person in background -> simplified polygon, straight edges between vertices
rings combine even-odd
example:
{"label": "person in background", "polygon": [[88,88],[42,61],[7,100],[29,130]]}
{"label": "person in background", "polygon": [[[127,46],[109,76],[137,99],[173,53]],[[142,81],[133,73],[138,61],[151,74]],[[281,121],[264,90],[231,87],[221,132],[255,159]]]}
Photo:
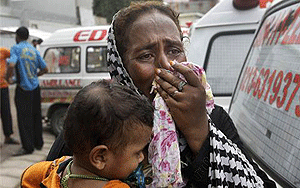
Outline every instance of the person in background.
{"label": "person in background", "polygon": [[38,39],[37,41],[38,45],[42,45],[40,44],[44,41],[42,39]]}
{"label": "person in background", "polygon": [[[152,180],[145,187],[265,187],[275,187],[274,183],[258,167],[238,146],[241,142],[232,121],[224,110],[217,107],[214,116],[217,124],[216,126],[207,113],[214,112],[214,103],[210,88],[206,80],[205,74],[203,69],[187,61],[182,42],[183,38],[178,19],[178,14],[164,3],[150,1],[142,3],[135,3],[121,10],[114,16],[108,36],[108,69],[112,78],[116,80],[122,85],[126,85],[136,92],[147,96],[155,107],[153,133],[153,137],[148,147],[144,171],[146,177]],[[48,158],[70,152],[59,136],[53,145],[48,155]],[[233,142],[228,138],[234,138]]]}
{"label": "person in background", "polygon": [[40,44],[44,41],[41,39],[33,39],[32,41],[32,45],[39,51],[40,51]]}
{"label": "person in background", "polygon": [[37,42],[36,50],[37,49],[39,52],[40,50],[40,46],[43,41],[42,39],[38,39]]}
{"label": "person in background", "polygon": [[52,188],[93,187],[116,188],[145,187],[143,172],[141,170],[141,163],[144,159],[143,150],[150,141],[153,126],[154,108],[145,96],[140,95],[126,86],[122,86],[109,80],[99,80],[101,81],[91,83],[78,92],[68,109],[64,125],[64,135],[65,141],[73,153],[73,157],[64,156],[54,161],[48,161],[40,162],[31,166],[24,171],[21,180],[21,188],[32,188],[47,187]]}
{"label": "person in background", "polygon": [[14,156],[18,156],[32,153],[34,149],[41,150],[43,146],[42,128],[41,105],[41,100],[39,83],[38,76],[45,74],[48,70],[45,62],[40,55],[40,54],[31,44],[27,42],[29,35],[29,30],[25,27],[21,27],[16,30],[16,44],[11,49],[10,59],[8,61],[7,78],[10,82],[14,71],[16,72],[16,83],[17,85],[15,93],[15,101],[17,112],[17,118],[18,122],[19,134],[21,139],[22,147],[19,151],[14,154]]}
{"label": "person in background", "polygon": [[9,49],[4,47],[0,47],[0,86],[1,94],[0,92],[1,100],[0,99],[1,107],[1,115],[2,127],[4,135],[5,135],[4,144],[20,144],[20,142],[10,136],[13,134],[12,119],[10,105],[9,89],[9,85],[6,79],[5,80],[6,74],[7,64],[6,60],[10,57],[10,53]]}
{"label": "person in background", "polygon": [[38,41],[35,39],[33,39],[32,42],[33,47],[35,47],[36,48],[38,44]]}

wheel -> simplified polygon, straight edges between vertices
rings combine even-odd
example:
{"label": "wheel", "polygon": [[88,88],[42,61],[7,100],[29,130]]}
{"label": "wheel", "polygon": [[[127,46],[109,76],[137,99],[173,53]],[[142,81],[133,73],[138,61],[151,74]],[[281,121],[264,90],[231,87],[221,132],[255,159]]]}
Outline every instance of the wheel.
{"label": "wheel", "polygon": [[57,136],[58,136],[58,134],[62,131],[64,122],[65,116],[67,109],[66,107],[59,107],[61,108],[57,108],[53,113],[51,117],[50,122],[51,129],[54,135]]}

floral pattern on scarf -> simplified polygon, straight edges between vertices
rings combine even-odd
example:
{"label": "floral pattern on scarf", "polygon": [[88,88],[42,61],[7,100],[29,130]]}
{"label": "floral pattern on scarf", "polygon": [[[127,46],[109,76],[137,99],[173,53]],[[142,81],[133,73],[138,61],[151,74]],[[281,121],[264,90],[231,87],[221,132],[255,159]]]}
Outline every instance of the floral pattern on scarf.
{"label": "floral pattern on scarf", "polygon": [[[154,113],[154,117],[153,138],[150,143],[148,151],[149,152],[148,156],[149,162],[152,166],[153,174],[153,181],[150,187],[183,187],[185,184],[182,177],[181,173],[181,169],[180,150],[184,150],[187,144],[181,144],[183,147],[179,148],[179,134],[176,130],[176,127],[168,108],[165,103],[162,97],[157,93],[153,101],[156,110]],[[202,83],[206,90],[206,100],[207,98],[206,106],[209,113],[212,111],[214,104],[212,93],[209,85],[206,81],[205,73],[203,69],[191,63],[185,62],[180,63],[192,69]],[[185,80],[181,74],[177,72],[173,72],[173,74],[183,80]],[[183,142],[186,143],[185,139]]]}

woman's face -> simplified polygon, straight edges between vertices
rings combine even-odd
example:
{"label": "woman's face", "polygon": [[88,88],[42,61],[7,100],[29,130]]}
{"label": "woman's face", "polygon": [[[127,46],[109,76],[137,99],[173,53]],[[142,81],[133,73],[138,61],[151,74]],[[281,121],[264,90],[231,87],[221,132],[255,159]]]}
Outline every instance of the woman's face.
{"label": "woman's face", "polygon": [[124,57],[124,65],[134,83],[146,96],[150,98],[150,92],[155,73],[155,68],[161,68],[170,69],[170,60],[176,60],[180,62],[186,61],[183,45],[180,37],[180,33],[172,19],[165,15],[158,12],[151,12],[143,15],[135,21],[127,31],[125,36],[129,38]]}

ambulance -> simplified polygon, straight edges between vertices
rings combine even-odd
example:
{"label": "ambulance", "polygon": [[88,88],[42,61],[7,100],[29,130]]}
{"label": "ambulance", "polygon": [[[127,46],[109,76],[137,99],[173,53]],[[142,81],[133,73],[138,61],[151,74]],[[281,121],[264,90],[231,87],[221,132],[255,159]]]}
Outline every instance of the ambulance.
{"label": "ambulance", "polygon": [[107,68],[107,39],[109,26],[95,26],[91,27],[83,27],[63,29],[55,32],[41,44],[40,49],[41,54],[45,61],[46,61],[49,72],[43,76],[39,77],[41,90],[41,97],[42,115],[47,122],[49,123],[54,134],[58,135],[62,128],[65,113],[70,103],[75,95],[81,88],[90,83],[97,80],[110,78]]}
{"label": "ambulance", "polygon": [[266,172],[283,187],[300,187],[300,80],[300,0],[282,0],[273,5],[265,14],[261,21],[241,69],[229,109],[229,113],[236,127],[243,142],[252,154],[257,163],[261,165]]}

